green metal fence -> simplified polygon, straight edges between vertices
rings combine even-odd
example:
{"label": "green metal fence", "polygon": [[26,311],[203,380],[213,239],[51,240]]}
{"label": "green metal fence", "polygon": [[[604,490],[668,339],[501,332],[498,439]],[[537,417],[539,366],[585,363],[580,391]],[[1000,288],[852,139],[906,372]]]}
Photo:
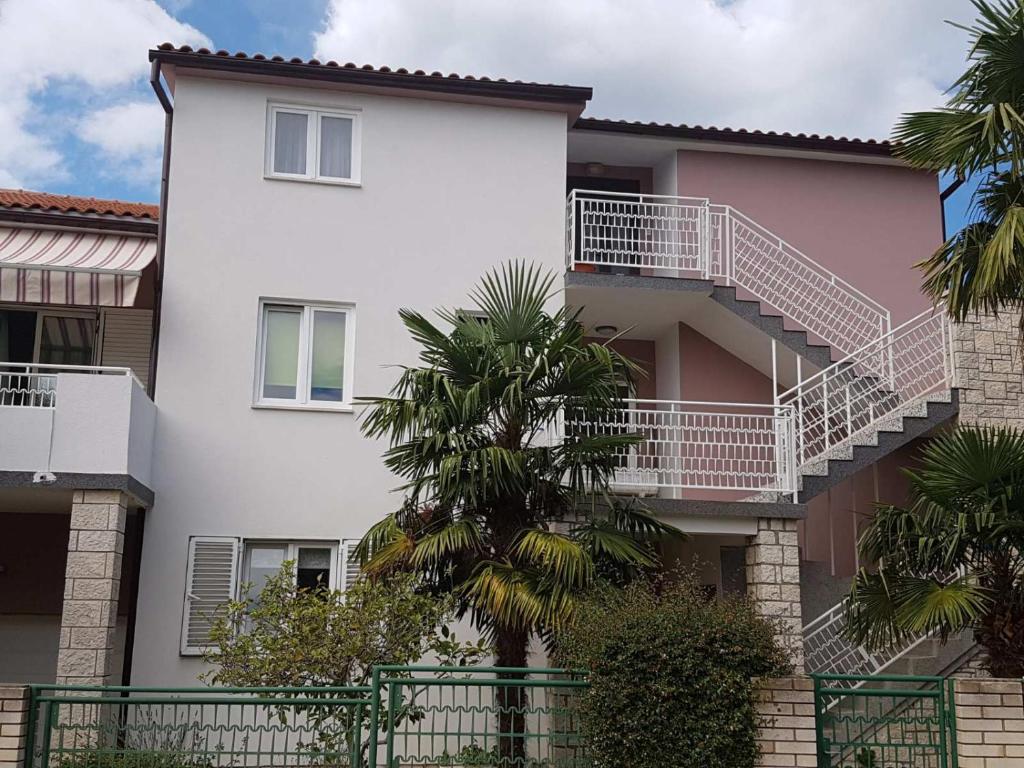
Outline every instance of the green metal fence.
{"label": "green metal fence", "polygon": [[588,684],[582,673],[551,669],[418,667],[377,667],[371,686],[335,688],[158,688],[37,685],[32,688],[27,768],[270,768],[292,766],[307,768],[435,768],[582,768],[589,765],[579,733],[576,703]]}
{"label": "green metal fence", "polygon": [[380,735],[370,748],[369,768],[406,766],[453,767],[499,766],[503,768],[579,768],[590,765],[579,733],[578,698],[589,684],[582,673],[559,669],[479,668],[381,667],[374,672],[374,704],[370,732]]}
{"label": "green metal fence", "polygon": [[953,681],[937,677],[885,675],[867,676],[837,675],[814,675],[818,768],[957,768]]}
{"label": "green metal fence", "polygon": [[202,768],[274,766],[361,766],[369,746],[365,737],[371,694],[370,688],[166,688],[62,686],[33,686],[28,745],[28,768]]}

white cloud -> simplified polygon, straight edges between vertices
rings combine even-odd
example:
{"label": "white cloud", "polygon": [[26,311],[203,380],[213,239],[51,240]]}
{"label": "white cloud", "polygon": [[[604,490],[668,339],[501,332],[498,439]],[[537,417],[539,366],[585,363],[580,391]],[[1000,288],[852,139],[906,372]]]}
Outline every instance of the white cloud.
{"label": "white cloud", "polygon": [[[46,96],[59,89],[62,103],[88,112],[92,104],[103,104],[135,88],[148,74],[147,49],[165,40],[196,45],[209,44],[205,37],[193,28],[174,19],[152,0],[0,0],[0,129],[0,184],[11,186],[41,186],[63,178],[68,174],[58,145],[65,132],[81,126],[85,140],[92,141],[100,134],[92,134],[86,129],[110,111],[104,106],[85,116],[47,111]],[[116,118],[117,134],[136,155],[153,147],[138,131],[155,122],[135,104],[118,105],[107,118]],[[122,160],[129,156],[108,141],[95,141],[98,151]],[[153,139],[158,145],[163,136],[158,128]],[[153,179],[159,175],[159,164],[149,174]]]}
{"label": "white cloud", "polygon": [[727,3],[704,0],[455,0],[330,0],[323,30],[315,36],[316,56],[344,61],[594,86],[595,94],[587,113],[595,116],[697,124],[885,137],[901,111],[933,107],[943,100],[942,90],[960,73],[966,35],[944,23],[945,18],[968,22],[974,15],[970,0],[736,0]]}
{"label": "white cloud", "polygon": [[147,101],[135,101],[122,103],[93,111],[79,121],[78,130],[80,138],[96,146],[111,163],[105,172],[138,184],[155,183],[159,173],[163,140],[164,112],[155,99]]}

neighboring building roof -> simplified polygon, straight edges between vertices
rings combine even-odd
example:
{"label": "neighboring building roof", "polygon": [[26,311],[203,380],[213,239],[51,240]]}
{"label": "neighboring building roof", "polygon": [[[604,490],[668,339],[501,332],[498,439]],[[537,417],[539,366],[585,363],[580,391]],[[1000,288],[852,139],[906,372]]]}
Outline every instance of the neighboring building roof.
{"label": "neighboring building roof", "polygon": [[33,226],[71,228],[93,231],[99,230],[142,235],[151,237],[156,235],[158,230],[159,209],[157,205],[70,195],[62,195],[16,189],[0,189],[0,224],[12,223],[22,226]]}
{"label": "neighboring building roof", "polygon": [[582,117],[574,123],[573,129],[621,133],[659,137],[767,146],[800,150],[815,150],[888,157],[893,154],[894,145],[888,141],[803,134],[779,133],[768,131],[666,124]]}
{"label": "neighboring building roof", "polygon": [[333,60],[322,62],[317,59],[286,58],[261,54],[231,53],[225,50],[212,51],[205,48],[193,49],[189,46],[176,47],[170,43],[164,43],[149,52],[149,60],[184,68],[212,69],[227,72],[312,79],[369,87],[385,87],[417,90],[456,95],[506,99],[545,103],[583,106],[592,96],[592,88],[558,84],[548,84],[450,73],[446,75],[438,71],[431,72],[348,63],[340,64]]}
{"label": "neighboring building roof", "polygon": [[67,195],[61,195],[17,189],[0,189],[0,208],[21,209],[65,213],[89,214],[157,220],[159,213],[159,206],[150,204]]}

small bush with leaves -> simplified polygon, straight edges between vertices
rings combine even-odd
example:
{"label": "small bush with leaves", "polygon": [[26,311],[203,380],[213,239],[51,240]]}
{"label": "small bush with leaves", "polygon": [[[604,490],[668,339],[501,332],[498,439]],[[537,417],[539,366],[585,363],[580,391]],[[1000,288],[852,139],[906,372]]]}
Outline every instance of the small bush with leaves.
{"label": "small bush with leaves", "polygon": [[380,580],[359,580],[345,591],[323,588],[297,589],[291,563],[285,563],[280,572],[269,578],[257,596],[246,587],[240,600],[231,602],[214,623],[211,633],[213,648],[206,658],[213,666],[203,679],[218,685],[290,687],[307,686],[351,686],[368,685],[374,665],[412,664],[431,654],[441,664],[459,666],[477,663],[489,654],[488,644],[461,642],[446,627],[453,619],[453,600],[424,593],[416,576],[402,573]]}
{"label": "small bush with leaves", "polygon": [[785,653],[774,641],[774,626],[756,614],[749,602],[739,599],[709,600],[692,574],[680,573],[654,581],[634,583],[623,590],[601,588],[585,601],[575,624],[559,636],[556,653],[560,665],[591,670],[591,686],[579,702],[582,730],[595,768],[678,768],[681,764],[709,768],[752,768],[758,756],[755,677],[786,674],[791,670]]}

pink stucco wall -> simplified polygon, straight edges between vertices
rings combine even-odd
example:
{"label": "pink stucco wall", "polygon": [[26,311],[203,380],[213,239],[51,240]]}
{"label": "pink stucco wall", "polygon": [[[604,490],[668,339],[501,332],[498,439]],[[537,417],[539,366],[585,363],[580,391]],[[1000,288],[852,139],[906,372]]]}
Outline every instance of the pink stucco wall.
{"label": "pink stucco wall", "polygon": [[678,195],[710,198],[713,203],[730,204],[890,309],[895,324],[911,317],[929,306],[919,289],[921,276],[911,265],[929,255],[942,240],[941,215],[937,179],[933,174],[892,166],[695,151],[678,152]]}
{"label": "pink stucco wall", "polygon": [[730,403],[758,403],[771,404],[773,400],[771,380],[752,367],[685,324],[679,323],[680,390],[682,400]]}
{"label": "pink stucco wall", "polygon": [[885,457],[873,467],[868,467],[808,502],[807,518],[800,523],[799,530],[802,559],[828,564],[835,576],[842,578],[851,577],[857,571],[856,542],[859,531],[868,518],[873,515],[876,504],[902,505],[906,503],[909,483],[903,468],[915,466],[923,441],[917,440]]}

